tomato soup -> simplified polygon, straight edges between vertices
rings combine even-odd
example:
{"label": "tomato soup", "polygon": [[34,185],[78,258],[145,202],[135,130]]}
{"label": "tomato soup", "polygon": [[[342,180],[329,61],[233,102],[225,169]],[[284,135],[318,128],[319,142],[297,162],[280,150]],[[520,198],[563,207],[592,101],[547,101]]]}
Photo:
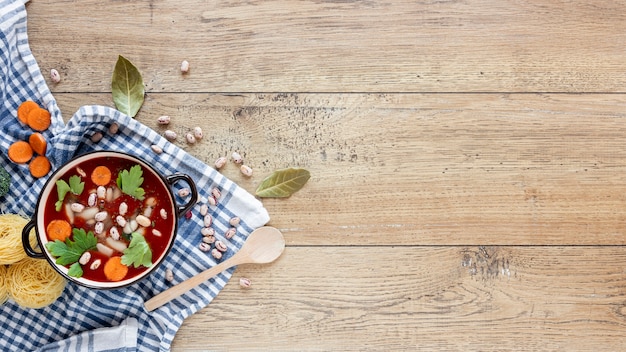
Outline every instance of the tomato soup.
{"label": "tomato soup", "polygon": [[44,221],[47,240],[46,246],[56,263],[67,267],[69,276],[101,282],[115,282],[130,279],[148,270],[167,250],[176,225],[176,215],[170,191],[158,175],[131,159],[110,156],[103,158],[94,158],[83,161],[59,177],[49,195],[44,214]]}

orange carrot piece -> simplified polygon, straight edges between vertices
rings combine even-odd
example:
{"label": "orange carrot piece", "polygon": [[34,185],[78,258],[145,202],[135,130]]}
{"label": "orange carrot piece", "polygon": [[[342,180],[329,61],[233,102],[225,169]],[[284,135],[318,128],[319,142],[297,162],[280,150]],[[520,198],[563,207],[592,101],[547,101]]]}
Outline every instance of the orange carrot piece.
{"label": "orange carrot piece", "polygon": [[99,186],[104,186],[108,185],[111,180],[112,176],[112,174],[109,168],[105,166],[97,166],[93,171],[91,174],[91,179],[94,183],[95,184]]}
{"label": "orange carrot piece", "polygon": [[51,115],[49,111],[45,109],[38,107],[38,108],[31,110],[28,115],[28,126],[37,131],[43,131],[47,129],[51,124]]}
{"label": "orange carrot piece", "polygon": [[29,143],[22,141],[17,141],[9,146],[8,151],[7,150],[9,159],[16,163],[21,164],[30,161],[33,155],[33,150]]}
{"label": "orange carrot piece", "polygon": [[44,137],[41,133],[36,132],[36,133],[31,134],[29,138],[29,143],[32,148],[34,152],[40,155],[45,155],[47,148],[47,143]]}
{"label": "orange carrot piece", "polygon": [[58,220],[53,220],[47,225],[46,229],[48,237],[52,241],[56,240],[65,241],[71,235],[72,229],[70,223],[65,220],[56,219]]}
{"label": "orange carrot piece", "polygon": [[33,177],[38,178],[42,177],[48,174],[51,169],[51,164],[47,157],[40,155],[37,156],[30,162],[29,167],[30,172]]}
{"label": "orange carrot piece", "polygon": [[129,268],[125,265],[121,263],[121,256],[113,256],[105,263],[104,267],[104,271],[105,277],[111,281],[121,281],[127,275]]}
{"label": "orange carrot piece", "polygon": [[22,103],[18,108],[17,113],[18,120],[25,124],[28,124],[28,116],[30,112],[31,111],[36,108],[39,108],[39,105],[33,101],[28,100]]}

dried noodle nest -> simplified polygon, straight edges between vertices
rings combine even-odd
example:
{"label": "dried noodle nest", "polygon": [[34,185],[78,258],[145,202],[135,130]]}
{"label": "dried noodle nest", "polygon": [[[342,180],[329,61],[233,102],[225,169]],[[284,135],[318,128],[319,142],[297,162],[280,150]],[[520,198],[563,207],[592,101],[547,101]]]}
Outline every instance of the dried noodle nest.
{"label": "dried noodle nest", "polygon": [[[28,222],[28,219],[16,214],[0,214],[0,265],[13,264],[27,257],[22,244],[22,231],[24,227]],[[34,230],[30,234],[30,242],[33,247],[36,243],[36,240]]]}
{"label": "dried noodle nest", "polygon": [[7,283],[7,267],[4,265],[0,265],[0,305],[4,303],[8,300],[9,296],[8,288]]}
{"label": "dried noodle nest", "polygon": [[58,299],[62,293],[66,285],[66,280],[54,270],[46,260],[27,258],[8,267],[5,283],[6,283],[10,297],[18,304],[23,307],[36,309],[44,307],[52,303]]}

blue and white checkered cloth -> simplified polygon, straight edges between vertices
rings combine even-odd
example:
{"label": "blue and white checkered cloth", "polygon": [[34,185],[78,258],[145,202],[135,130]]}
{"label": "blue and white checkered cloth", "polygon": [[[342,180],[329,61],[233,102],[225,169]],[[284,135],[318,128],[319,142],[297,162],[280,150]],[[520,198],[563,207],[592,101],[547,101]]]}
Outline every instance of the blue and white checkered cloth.
{"label": "blue and white checkered cloth", "polygon": [[[51,161],[54,169],[75,156],[93,150],[111,150],[127,152],[145,160],[166,176],[180,171],[190,175],[195,181],[205,203],[213,187],[218,187],[223,191],[218,207],[214,208],[214,226],[218,237],[228,229],[230,217],[237,216],[241,218],[237,236],[230,240],[223,239],[230,247],[224,259],[236,253],[252,230],[267,223],[270,217],[259,200],[216,171],[167,141],[156,132],[112,108],[101,106],[83,106],[65,125],[54,98],[48,88],[28,45],[26,12],[23,0],[0,0],[0,153],[0,161],[13,177],[10,193],[0,199],[0,212],[32,216],[38,195],[47,178],[32,179],[27,165],[16,165],[8,160],[7,151],[9,145],[18,140],[26,140],[32,131],[16,119],[16,110],[24,100],[33,100],[50,111],[53,119],[52,127],[43,133],[50,145],[46,154]],[[69,283],[60,298],[50,306],[40,309],[25,309],[10,301],[0,307],[0,350],[5,351],[75,351],[79,350],[142,351],[167,351],[183,320],[210,303],[228,281],[234,269],[229,270],[164,306],[150,313],[144,309],[143,302],[171,286],[164,278],[166,269],[171,267],[176,277],[174,283],[182,281],[216,264],[212,257],[198,249],[203,223],[198,210],[194,209],[192,219],[180,219],[178,235],[172,250],[162,265],[146,279],[127,288],[108,291],[97,291]],[[99,131],[105,136],[99,143],[92,143],[90,136]],[[112,123],[119,124],[119,133],[111,134],[107,130]],[[161,146],[164,152],[158,156],[149,147],[154,144]]]}

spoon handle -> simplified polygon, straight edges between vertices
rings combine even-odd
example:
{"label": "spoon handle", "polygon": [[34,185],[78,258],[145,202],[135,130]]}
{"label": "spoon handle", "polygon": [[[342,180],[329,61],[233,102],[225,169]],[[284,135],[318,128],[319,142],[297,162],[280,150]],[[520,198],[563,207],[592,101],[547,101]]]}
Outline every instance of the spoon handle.
{"label": "spoon handle", "polygon": [[236,254],[234,256],[186,280],[158,294],[144,303],[146,310],[150,312],[156,309],[190,290],[227,269],[236,265],[241,264],[241,261]]}

